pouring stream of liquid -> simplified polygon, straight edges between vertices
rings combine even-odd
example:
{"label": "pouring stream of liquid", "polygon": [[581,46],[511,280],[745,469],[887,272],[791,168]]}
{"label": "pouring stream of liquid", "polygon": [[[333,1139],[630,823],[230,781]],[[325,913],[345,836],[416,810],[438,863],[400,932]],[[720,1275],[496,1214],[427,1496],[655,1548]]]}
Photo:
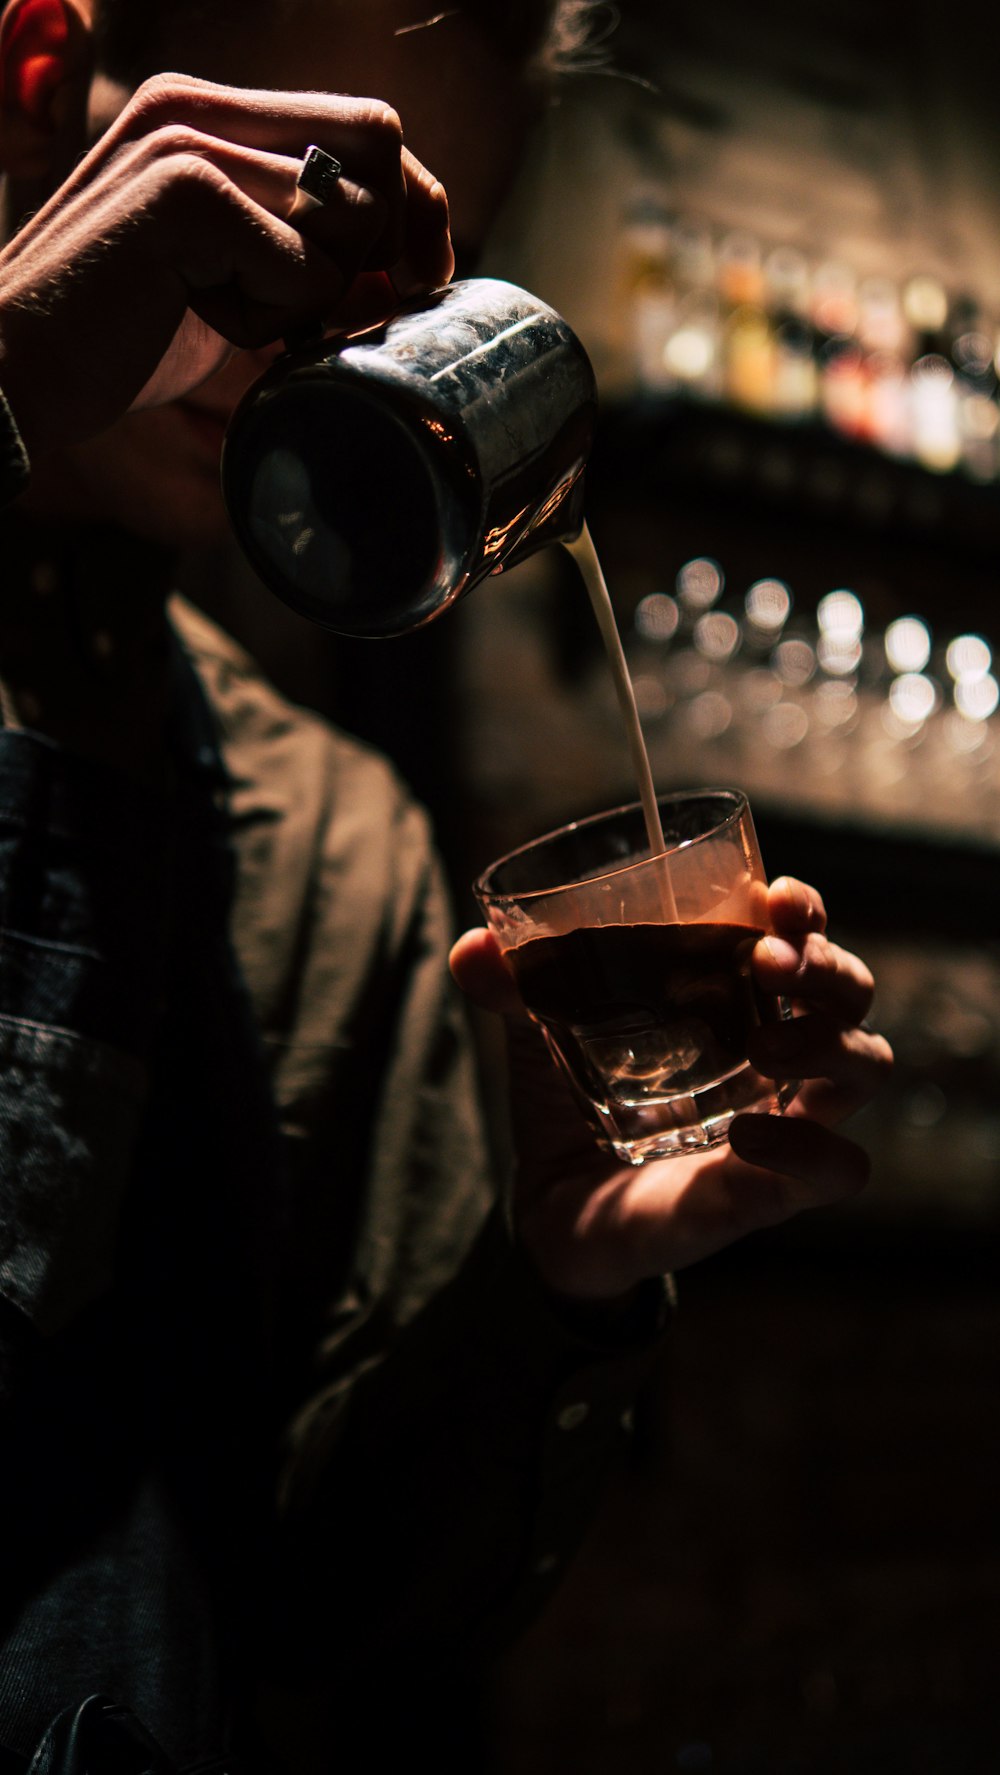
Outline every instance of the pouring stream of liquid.
{"label": "pouring stream of liquid", "polygon": [[604,575],[588,528],[585,523],[578,540],[563,544],[576,563],[585,584],[599,629],[612,673],[619,705],[625,724],[633,765],[637,779],[651,858],[664,858],[661,874],[660,897],[665,922],[678,922],[678,914],[666,860],[667,849],[659,813],[650,763],[642,732],[634,691]]}

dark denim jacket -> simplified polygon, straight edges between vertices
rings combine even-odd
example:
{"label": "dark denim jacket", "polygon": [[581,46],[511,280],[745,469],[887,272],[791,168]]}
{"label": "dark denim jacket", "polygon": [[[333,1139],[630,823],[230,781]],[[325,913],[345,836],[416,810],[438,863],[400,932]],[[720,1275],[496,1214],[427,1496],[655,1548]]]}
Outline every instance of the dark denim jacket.
{"label": "dark denim jacket", "polygon": [[179,787],[167,802],[131,786],[27,732],[0,731],[0,1346],[3,1362],[1,1494],[6,1533],[0,1560],[0,1739],[25,1750],[49,1716],[93,1690],[95,1672],[132,1706],[181,1764],[225,1747],[231,1682],[224,1665],[241,1666],[249,1613],[266,1588],[268,1465],[267,1272],[264,1218],[277,1202],[273,1113],[248,1003],[229,945],[230,856],[217,801],[224,779],[197,679],[178,651],[175,734]]}

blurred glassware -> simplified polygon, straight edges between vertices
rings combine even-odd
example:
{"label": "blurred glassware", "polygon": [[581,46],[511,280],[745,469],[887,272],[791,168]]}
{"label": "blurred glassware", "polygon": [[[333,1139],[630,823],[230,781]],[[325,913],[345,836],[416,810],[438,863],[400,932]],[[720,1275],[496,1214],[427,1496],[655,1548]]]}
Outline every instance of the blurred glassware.
{"label": "blurred glassware", "polygon": [[895,620],[886,629],[884,642],[887,661],[895,673],[922,672],[930,660],[932,642],[931,633],[927,624],[918,617],[907,616]]}
{"label": "blurred glassware", "polygon": [[678,572],[676,584],[679,601],[685,613],[698,614],[712,607],[721,596],[725,583],[725,578],[719,563],[710,557],[697,557],[685,563]]}

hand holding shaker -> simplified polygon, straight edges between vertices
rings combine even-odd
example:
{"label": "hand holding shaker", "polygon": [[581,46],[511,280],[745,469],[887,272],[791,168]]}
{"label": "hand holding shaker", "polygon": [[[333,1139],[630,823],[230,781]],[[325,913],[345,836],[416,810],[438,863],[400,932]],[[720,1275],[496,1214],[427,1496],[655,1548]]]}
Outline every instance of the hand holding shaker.
{"label": "hand holding shaker", "polygon": [[223,493],[236,537],[262,581],[297,612],[340,634],[373,637],[399,635],[428,623],[478,582],[551,543],[577,538],[583,523],[583,476],[597,421],[594,371],[568,323],[536,297],[506,282],[476,278],[451,285],[367,332],[302,348],[276,361],[240,404],[230,425],[222,460]]}

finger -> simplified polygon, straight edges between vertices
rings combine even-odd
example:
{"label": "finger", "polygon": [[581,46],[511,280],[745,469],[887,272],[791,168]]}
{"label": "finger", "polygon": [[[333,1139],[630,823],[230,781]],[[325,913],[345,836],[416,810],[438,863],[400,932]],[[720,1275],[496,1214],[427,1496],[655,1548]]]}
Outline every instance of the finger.
{"label": "finger", "polygon": [[154,170],[158,179],[183,178],[191,156],[215,167],[248,199],[290,225],[330,255],[341,270],[346,286],[376,254],[377,246],[383,255],[395,252],[402,228],[392,223],[389,206],[381,194],[342,176],[335,182],[324,201],[291,220],[297,196],[301,161],[286,155],[250,150],[182,124],[173,124],[142,140],[120,157],[114,173],[118,182],[132,186],[146,166]]}
{"label": "finger", "polygon": [[755,982],[764,993],[783,996],[811,1005],[846,1025],[859,1022],[869,1013],[874,995],[874,982],[870,970],[860,958],[832,943],[818,931],[793,941],[778,935],[762,939],[754,948],[752,965]]}
{"label": "finger", "polygon": [[337,307],[351,273],[293,228],[252,200],[210,162],[196,156],[174,158],[150,168],[149,228],[135,230],[145,254],[182,285],[187,304],[213,329],[235,344],[246,347],[262,346],[309,320],[320,319]]}
{"label": "finger", "polygon": [[396,289],[403,296],[447,284],[453,275],[455,262],[450,233],[448,200],[443,186],[409,151],[403,150],[403,164],[406,186],[403,237],[398,258],[385,263]]}
{"label": "finger", "polygon": [[809,1079],[804,1082],[786,1113],[791,1118],[808,1118],[827,1128],[834,1128],[865,1107],[871,1100],[872,1092],[850,1084],[841,1084],[825,1079]]}
{"label": "finger", "polygon": [[833,1019],[819,1014],[810,1013],[779,1024],[765,1025],[754,1032],[749,1043],[749,1055],[753,1063],[765,1076],[779,1080],[823,1079],[854,1090],[864,1099],[882,1087],[891,1071],[893,1058],[890,1046],[880,1035],[855,1027],[846,1029]]}
{"label": "finger", "polygon": [[460,989],[480,1008],[507,1016],[526,1017],[526,1013],[509,967],[492,932],[484,928],[469,930],[455,942],[450,955],[451,973]]}
{"label": "finger", "polygon": [[26,237],[43,227],[98,180],[115,176],[134,148],[158,134],[183,127],[244,149],[286,156],[300,167],[308,146],[316,144],[340,161],[349,181],[379,193],[386,204],[400,241],[406,190],[402,161],[402,128],[397,114],[381,101],[318,93],[269,92],[226,87],[185,75],[161,74],[144,83],[117,118],[38,213],[20,231]]}
{"label": "finger", "polygon": [[185,76],[164,73],[144,83],[104,139],[108,157],[128,142],[182,122],[247,148],[286,154],[301,161],[310,145],[316,145],[340,161],[347,176],[402,202],[405,186],[402,162],[403,132],[398,113],[378,99],[309,92],[270,91],[227,87]]}
{"label": "finger", "polygon": [[802,1207],[827,1205],[851,1197],[863,1189],[871,1173],[868,1155],[857,1143],[805,1117],[779,1117],[749,1114],[735,1118],[729,1130],[730,1146],[739,1158],[765,1173],[776,1190],[776,1205],[784,1206],[790,1215]]}
{"label": "finger", "polygon": [[771,928],[779,934],[793,939],[812,931],[825,932],[827,925],[826,909],[821,896],[815,888],[792,877],[782,876],[771,884],[768,891],[768,911]]}
{"label": "finger", "polygon": [[[603,1177],[588,1176],[581,1191],[573,1245],[568,1248],[562,1228],[563,1246],[577,1258],[585,1259],[587,1243],[608,1254],[617,1250],[624,1260],[617,1281],[627,1283],[642,1275],[687,1267],[755,1232],[779,1225],[810,1208],[824,1207],[854,1196],[868,1180],[868,1160],[861,1147],[810,1122],[747,1114],[733,1120],[729,1145],[705,1156],[654,1161],[631,1171],[621,1168]],[[551,1189],[528,1203],[537,1225],[540,1215],[562,1213],[568,1198]]]}
{"label": "finger", "polygon": [[[259,347],[335,314],[354,267],[341,268],[330,255],[250,197],[206,155],[190,153],[161,157],[141,155],[126,207],[114,182],[79,195],[60,217],[56,238],[15,239],[4,260],[5,342],[12,363],[5,368],[5,385],[29,450],[41,455],[57,441],[64,444],[102,429],[126,410],[154,376],[189,309],[232,346]],[[170,399],[191,389],[204,373],[174,365],[166,382],[157,383],[157,399]],[[38,332],[51,375],[18,378],[16,364],[36,361]],[[112,369],[108,363],[108,337],[115,337]],[[356,254],[365,248],[362,230]]]}
{"label": "finger", "polygon": [[[330,252],[350,273],[393,269],[393,286],[403,296],[447,283],[455,266],[450,240],[447,198],[442,185],[412,153],[401,148],[394,128],[389,131],[390,144],[381,157],[358,152],[321,203],[294,217],[294,227]],[[108,176],[125,185],[134,175],[137,161],[190,154],[200,154],[225,172],[249,197],[283,219],[292,219],[302,165],[301,157],[245,146],[178,119],[128,143],[115,156]]]}
{"label": "finger", "polygon": [[249,149],[184,123],[172,124],[141,140],[119,156],[112,177],[113,182],[127,187],[147,166],[179,156],[199,155],[217,167],[252,200],[286,221],[295,201],[301,160],[288,155]]}

